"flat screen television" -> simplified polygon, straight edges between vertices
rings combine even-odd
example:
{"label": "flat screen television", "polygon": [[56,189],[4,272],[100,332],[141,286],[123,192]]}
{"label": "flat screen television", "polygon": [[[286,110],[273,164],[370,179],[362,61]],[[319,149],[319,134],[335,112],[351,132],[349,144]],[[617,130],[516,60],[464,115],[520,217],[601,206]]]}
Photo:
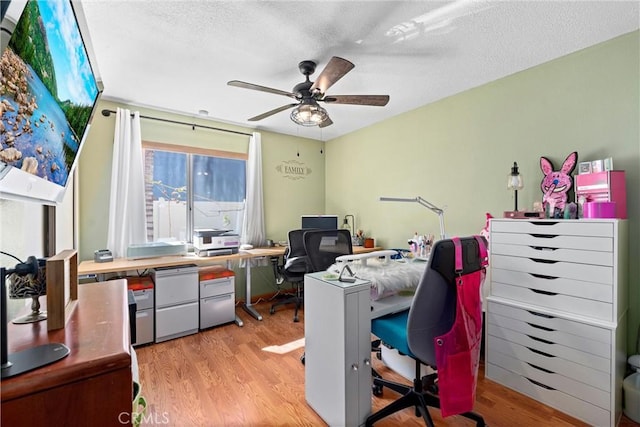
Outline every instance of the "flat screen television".
{"label": "flat screen television", "polygon": [[[79,0],[13,0],[6,9],[2,21],[2,56],[0,60],[0,198],[33,200],[52,205],[61,202],[85,140],[102,87],[94,60],[90,60],[91,50],[83,12]],[[12,36],[5,42],[8,33]]]}
{"label": "flat screen television", "polygon": [[304,229],[322,229],[327,230],[338,229],[338,215],[302,215],[301,220],[301,228]]}

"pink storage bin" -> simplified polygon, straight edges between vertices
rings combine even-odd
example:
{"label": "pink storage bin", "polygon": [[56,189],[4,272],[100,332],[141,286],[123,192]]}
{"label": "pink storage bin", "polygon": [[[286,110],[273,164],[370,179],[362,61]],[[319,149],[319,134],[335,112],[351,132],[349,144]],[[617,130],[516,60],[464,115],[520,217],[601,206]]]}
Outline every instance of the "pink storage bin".
{"label": "pink storage bin", "polygon": [[[615,215],[611,218],[627,219],[626,196],[625,175],[625,171],[604,171],[602,172],[587,174],[580,174],[575,176],[575,189],[576,203],[579,203],[580,198],[584,196],[585,202],[615,202]],[[585,209],[583,205],[583,216],[586,217]]]}
{"label": "pink storage bin", "polygon": [[585,202],[583,208],[583,218],[616,218],[616,202]]}

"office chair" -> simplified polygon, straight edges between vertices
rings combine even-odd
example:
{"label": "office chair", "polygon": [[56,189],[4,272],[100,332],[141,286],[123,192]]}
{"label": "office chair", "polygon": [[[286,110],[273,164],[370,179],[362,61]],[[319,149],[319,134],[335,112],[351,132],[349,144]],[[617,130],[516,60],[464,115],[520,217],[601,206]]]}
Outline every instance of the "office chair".
{"label": "office chair", "polygon": [[338,256],[344,255],[348,255],[353,253],[351,237],[349,230],[343,229],[337,229],[333,230],[311,230],[304,233],[304,247],[310,262],[312,268],[312,272],[324,271],[333,264]]}
{"label": "office chair", "polygon": [[[389,388],[401,394],[400,398],[368,417],[365,425],[370,426],[385,417],[406,408],[414,407],[416,416],[422,416],[427,426],[434,427],[428,407],[440,408],[443,417],[459,414],[476,422],[477,426],[482,427],[485,423],[481,415],[471,412],[475,398],[475,390],[479,360],[482,329],[482,306],[480,288],[484,279],[487,260],[485,242],[482,237],[473,236],[459,239],[446,239],[436,242],[430,255],[427,267],[417,288],[409,310],[372,320],[372,333],[381,339],[383,343],[415,359],[415,377],[412,387],[374,376],[374,386]],[[421,377],[421,363],[430,366],[438,372]],[[456,251],[460,256],[460,263],[456,263]],[[467,328],[457,328],[466,322]]]}
{"label": "office chair", "polygon": [[277,258],[273,265],[276,276],[295,286],[295,293],[288,298],[275,302],[270,309],[270,314],[274,314],[276,307],[287,304],[295,304],[295,308],[293,322],[299,322],[298,312],[303,302],[303,294],[302,287],[304,280],[304,275],[312,270],[305,250],[303,236],[308,229],[297,229],[289,231],[288,236],[288,247],[283,258],[282,266],[277,264]]}

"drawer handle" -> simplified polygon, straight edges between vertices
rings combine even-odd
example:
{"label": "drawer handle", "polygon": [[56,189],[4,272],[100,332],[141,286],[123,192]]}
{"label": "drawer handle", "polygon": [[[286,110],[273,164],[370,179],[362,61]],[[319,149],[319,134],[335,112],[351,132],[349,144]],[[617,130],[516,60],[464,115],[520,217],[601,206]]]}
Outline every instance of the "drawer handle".
{"label": "drawer handle", "polygon": [[526,311],[532,315],[549,319],[552,319],[556,317],[546,314],[539,313],[528,310]]}
{"label": "drawer handle", "polygon": [[538,263],[553,264],[554,264],[560,261],[535,258],[528,258],[534,262]]}
{"label": "drawer handle", "polygon": [[555,296],[559,294],[557,293],[552,292],[548,291],[545,291],[534,289],[528,289],[535,293],[550,296]]}
{"label": "drawer handle", "polygon": [[528,350],[534,353],[541,355],[545,357],[551,358],[555,358],[556,356],[553,355],[539,350],[528,347],[526,347]]}
{"label": "drawer handle", "polygon": [[558,224],[558,222],[544,222],[532,221],[531,224],[541,226],[552,226]]}
{"label": "drawer handle", "polygon": [[529,362],[525,362],[531,367],[544,372],[546,373],[555,374],[555,372],[541,367],[530,363]]}
{"label": "drawer handle", "polygon": [[551,341],[536,337],[532,336],[527,334],[526,336],[536,341],[541,342],[545,344],[554,345],[555,343]]}
{"label": "drawer handle", "polygon": [[557,235],[541,234],[536,234],[532,233],[531,236],[537,238],[553,238],[558,237]]}
{"label": "drawer handle", "polygon": [[525,377],[527,380],[535,385],[546,389],[549,390],[555,391],[556,389],[529,378]]}
{"label": "drawer handle", "polygon": [[549,332],[553,332],[556,330],[546,327],[545,327],[527,322],[526,321],[527,325],[528,325],[534,328],[542,330]]}
{"label": "drawer handle", "polygon": [[560,278],[556,276],[542,275],[543,274],[528,273],[532,276],[536,278],[544,279],[549,280],[554,280]]}
{"label": "drawer handle", "polygon": [[202,300],[203,303],[208,303],[213,301],[217,301],[229,299],[233,296],[230,294],[225,294],[227,295],[222,295],[218,296],[210,297]]}
{"label": "drawer handle", "polygon": [[230,283],[230,280],[223,280],[225,281],[211,282],[202,282],[203,287],[216,286],[222,286],[226,285]]}
{"label": "drawer handle", "polygon": [[558,248],[547,247],[541,246],[530,246],[530,248],[531,248],[538,251],[554,251],[558,249]]}

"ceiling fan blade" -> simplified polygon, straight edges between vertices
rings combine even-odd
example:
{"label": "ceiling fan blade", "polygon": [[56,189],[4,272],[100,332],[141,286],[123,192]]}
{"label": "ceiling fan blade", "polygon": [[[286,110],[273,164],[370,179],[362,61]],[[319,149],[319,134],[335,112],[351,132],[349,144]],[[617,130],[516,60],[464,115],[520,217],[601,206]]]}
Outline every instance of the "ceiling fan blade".
{"label": "ceiling fan blade", "polygon": [[354,64],[347,60],[339,57],[333,56],[329,62],[320,74],[309,90],[312,92],[317,89],[324,94],[328,89],[348,72],[354,68]]}
{"label": "ceiling fan blade", "polygon": [[334,123],[332,121],[328,116],[325,120],[318,125],[320,129],[331,125],[332,124]]}
{"label": "ceiling fan blade", "polygon": [[334,104],[350,104],[357,105],[380,106],[384,106],[388,103],[389,99],[389,95],[333,95],[324,97],[321,101]]}
{"label": "ceiling fan blade", "polygon": [[248,119],[248,121],[258,121],[285,110],[293,107],[299,105],[298,103],[291,103],[293,104],[288,104],[269,111],[254,117]]}
{"label": "ceiling fan blade", "polygon": [[233,80],[226,83],[230,86],[233,86],[248,89],[254,90],[276,94],[290,97],[296,99],[296,95],[293,93],[263,86],[245,82],[237,80]]}

